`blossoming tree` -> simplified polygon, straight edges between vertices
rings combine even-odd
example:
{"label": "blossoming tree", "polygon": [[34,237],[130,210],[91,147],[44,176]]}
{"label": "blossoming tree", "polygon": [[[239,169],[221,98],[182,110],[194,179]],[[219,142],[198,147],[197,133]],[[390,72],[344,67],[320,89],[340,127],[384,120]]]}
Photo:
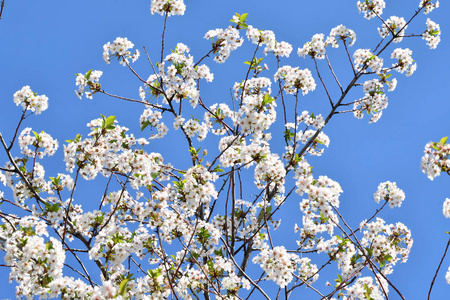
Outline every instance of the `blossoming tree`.
{"label": "blossoming tree", "polygon": [[[388,299],[390,294],[405,299],[391,278],[396,264],[407,261],[413,242],[410,230],[402,222],[388,223],[380,217],[382,209],[401,207],[405,195],[395,182],[381,182],[373,197],[380,206],[373,214],[362,218],[359,226],[352,228],[339,208],[342,188],[335,180],[315,173],[310,163],[314,156],[320,156],[331,142],[326,133],[329,121],[337,115],[347,114],[376,124],[389,104],[387,94],[396,89],[397,81],[392,75],[399,73],[410,76],[417,70],[413,50],[400,45],[407,39],[421,37],[432,50],[440,43],[440,26],[428,17],[422,32],[408,33],[406,28],[422,14],[428,14],[440,5],[438,1],[422,0],[409,17],[383,16],[384,0],[357,1],[357,8],[365,19],[378,19],[379,38],[371,49],[353,49],[358,44],[355,31],[342,25],[331,28],[329,34],[317,33],[297,49],[298,56],[312,61],[311,69],[289,65],[284,62],[293,52],[291,43],[277,40],[274,31],[255,28],[248,13],[236,13],[225,27],[207,31],[204,36],[210,48],[203,56],[194,58],[188,45],[179,42],[168,52],[165,40],[166,27],[171,17],[185,14],[186,4],[181,0],[151,0],[150,13],[162,15],[163,28],[160,52],[155,54],[135,45],[126,37],[118,37],[102,46],[105,64],[120,63],[139,83],[139,98],[117,95],[101,84],[102,71],[90,69],[76,74],[76,95],[80,98],[109,98],[136,103],[142,107],[138,125],[146,137],[138,137],[111,115],[91,120],[86,129],[63,144],[65,170],[46,176],[43,158],[56,154],[60,143],[48,133],[24,126],[27,116],[45,114],[49,99],[25,85],[11,97],[23,113],[9,138],[0,133],[0,140],[6,161],[0,172],[0,181],[7,187],[0,194],[2,203],[0,237],[5,262],[19,297],[41,297],[75,299],[294,299],[306,293],[318,299]],[[237,74],[230,95],[222,95],[223,102],[212,104],[215,99],[204,99],[200,86],[215,84],[210,64],[226,64],[230,56],[241,56],[247,67],[245,74]],[[450,148],[445,140],[427,145],[423,168],[432,179],[442,171],[448,172]],[[298,203],[300,218],[291,224],[284,243],[275,236],[281,223],[280,217],[288,201]],[[324,115],[302,109],[301,98],[320,88],[325,90],[327,111]],[[172,138],[170,131],[177,132],[178,147],[171,150],[184,159],[181,165],[173,165],[163,153],[153,152],[151,145]],[[348,64],[348,69],[336,72],[328,52],[339,51]],[[80,201],[78,194],[85,181],[97,181],[90,201]],[[147,62],[150,73],[142,74],[132,66],[139,59]],[[330,267],[336,270],[325,285],[318,285],[319,276],[330,276]],[[239,51],[245,41],[252,45],[252,52]],[[450,202],[447,198],[443,213],[448,217]],[[335,74],[348,72],[344,81]],[[356,100],[350,95],[355,90],[360,95]]]}

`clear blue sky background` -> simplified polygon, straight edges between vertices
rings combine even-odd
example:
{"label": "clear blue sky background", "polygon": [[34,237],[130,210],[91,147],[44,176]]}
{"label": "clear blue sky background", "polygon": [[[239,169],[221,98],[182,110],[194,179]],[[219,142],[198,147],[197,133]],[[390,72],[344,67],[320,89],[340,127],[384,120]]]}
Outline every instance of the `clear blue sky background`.
{"label": "clear blue sky background", "polygon": [[[372,196],[381,181],[396,181],[406,194],[406,199],[401,209],[385,210],[382,216],[388,223],[403,222],[413,231],[414,246],[407,264],[398,264],[390,278],[408,299],[424,299],[448,238],[444,231],[450,230],[450,222],[442,214],[442,204],[446,197],[450,197],[450,177],[443,175],[432,182],[422,173],[419,166],[424,146],[430,140],[438,141],[442,137],[450,134],[448,82],[450,69],[448,57],[450,24],[448,3],[441,1],[441,8],[432,12],[428,17],[441,25],[442,41],[436,50],[429,50],[424,41],[419,38],[407,39],[400,47],[410,47],[418,66],[416,73],[409,78],[397,73],[392,74],[399,80],[397,90],[388,94],[389,105],[378,123],[368,125],[368,118],[359,121],[349,114],[334,117],[324,131],[332,139],[322,158],[310,160],[316,175],[326,175],[340,183],[344,191],[341,197],[341,210],[355,228],[360,221],[371,216],[378,206]],[[13,93],[28,84],[34,92],[49,96],[49,109],[40,116],[27,118],[24,125],[32,127],[35,131],[45,130],[61,142],[71,139],[78,133],[87,134],[85,124],[100,115],[116,115],[119,122],[138,133],[138,119],[143,107],[129,103],[124,103],[99,95],[94,95],[94,100],[79,100],[75,95],[75,73],[96,69],[104,71],[101,81],[104,90],[137,99],[139,83],[127,70],[116,63],[105,65],[102,56],[102,46],[118,36],[127,37],[139,50],[145,45],[154,61],[158,60],[163,20],[159,15],[150,15],[150,1],[89,0],[67,1],[31,0],[15,1],[7,0],[0,26],[0,130],[7,140],[11,137],[21,113],[12,100]],[[191,54],[198,59],[209,50],[210,43],[202,38],[208,30],[227,27],[234,12],[249,13],[248,23],[258,28],[274,30],[278,41],[289,41],[294,47],[293,55],[283,63],[313,69],[312,61],[297,57],[296,50],[317,33],[329,34],[331,28],[343,24],[356,31],[358,40],[351,52],[359,48],[373,48],[379,39],[377,28],[381,23],[377,20],[366,21],[357,11],[356,1],[232,0],[222,1],[186,0],[187,10],[185,16],[168,18],[166,49],[173,49],[178,41],[191,47]],[[252,47],[245,47],[233,53],[228,64],[218,65],[210,60],[206,61],[216,76],[212,84],[201,83],[205,89],[203,98],[208,105],[229,99],[229,90],[235,81],[241,81],[245,75],[242,62],[251,58]],[[301,99],[301,108],[324,114],[328,111],[328,101],[319,84],[316,91]],[[388,1],[384,16],[396,15],[409,18],[418,7],[419,0]],[[347,83],[351,75],[342,47],[336,50],[328,48],[332,62],[343,84]],[[292,239],[292,222],[302,223],[298,208],[299,196],[290,199],[292,208],[280,216],[284,222],[281,230],[291,231],[288,236]],[[166,159],[175,165],[182,163],[172,149],[186,147],[172,139],[164,144],[154,143],[150,151],[160,151]],[[447,299],[450,292],[450,286],[445,283],[444,275],[450,263],[447,257],[437,280],[431,299]],[[4,268],[0,270],[0,298],[14,298],[14,287],[8,284],[8,269]],[[48,177],[65,170],[61,144],[60,151],[53,159],[44,160],[44,164],[49,163]],[[408,33],[422,33],[425,27],[426,15],[421,14],[408,29]],[[152,71],[142,56],[135,68],[145,79]],[[100,196],[89,191],[85,192],[86,201],[97,201]],[[273,56],[267,59],[272,75],[276,71]],[[356,89],[347,100],[356,99],[362,96],[361,90]],[[0,165],[6,161],[5,155],[0,152]],[[278,243],[282,245],[285,235],[280,234]],[[391,288],[390,299],[398,299]],[[384,55],[386,66],[391,60]],[[323,62],[321,68],[326,71]]]}

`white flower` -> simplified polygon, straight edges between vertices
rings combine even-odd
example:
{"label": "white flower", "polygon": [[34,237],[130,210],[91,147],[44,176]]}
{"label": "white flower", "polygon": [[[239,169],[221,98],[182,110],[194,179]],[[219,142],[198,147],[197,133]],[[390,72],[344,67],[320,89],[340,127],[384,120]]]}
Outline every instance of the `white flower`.
{"label": "white flower", "polygon": [[302,48],[298,48],[298,50],[297,54],[302,57],[304,57],[307,55],[311,56],[312,58],[323,59],[325,58],[325,49],[324,34],[315,34],[310,42],[305,43],[303,47]]}
{"label": "white flower", "polygon": [[21,105],[23,109],[30,110],[38,114],[44,111],[48,108],[48,98],[44,95],[37,95],[31,90],[29,86],[24,86],[23,88],[15,93],[13,97],[13,100],[16,105]]}
{"label": "white flower", "polygon": [[334,49],[339,47],[338,43],[340,40],[347,41],[347,39],[350,39],[349,46],[351,46],[355,43],[356,39],[356,35],[354,31],[345,27],[344,25],[338,25],[338,26],[334,28],[330,31],[330,35],[326,38],[325,46],[331,45]]}
{"label": "white flower", "polygon": [[177,15],[184,15],[186,8],[186,7],[183,0],[152,0],[151,3],[150,12],[151,10],[152,15],[156,13],[162,15],[166,13],[167,13],[168,16]]}
{"label": "white flower", "polygon": [[440,37],[441,33],[439,24],[436,23],[432,21],[428,18],[426,23],[427,27],[425,31],[422,35],[422,39],[424,39],[427,41],[427,45],[431,48],[429,49],[435,49],[440,42],[441,38]]}
{"label": "white flower", "polygon": [[448,198],[447,197],[443,204],[443,214],[446,218],[450,218],[450,199]]}
{"label": "white flower", "polygon": [[134,44],[126,38],[117,37],[112,44],[109,42],[103,46],[103,58],[108,65],[110,63],[111,55],[115,56],[119,59],[119,63],[124,66],[128,64],[129,58],[134,62],[140,57],[140,53],[137,49],[133,55],[129,50],[134,47]]}
{"label": "white flower", "polygon": [[360,13],[363,13],[365,18],[369,19],[373,18],[377,16],[381,16],[385,7],[385,1],[383,0],[365,0],[361,1],[357,1],[357,7]]}
{"label": "white flower", "polygon": [[401,42],[403,38],[404,32],[406,31],[407,27],[406,21],[405,21],[403,17],[392,16],[384,22],[381,28],[378,28],[379,33],[382,38],[383,38],[387,37],[390,33],[394,35],[399,35],[392,41],[395,43]]}
{"label": "white flower", "polygon": [[387,181],[387,182],[380,183],[377,190],[374,195],[374,200],[378,203],[382,200],[388,201],[391,208],[396,207],[400,207],[402,203],[405,198],[405,195],[403,191],[397,187],[396,183],[394,182]]}

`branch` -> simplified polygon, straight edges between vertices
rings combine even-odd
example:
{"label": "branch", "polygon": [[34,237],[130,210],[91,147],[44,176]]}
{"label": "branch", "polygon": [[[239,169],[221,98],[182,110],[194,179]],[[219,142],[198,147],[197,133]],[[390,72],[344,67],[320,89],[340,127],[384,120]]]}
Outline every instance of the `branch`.
{"label": "branch", "polygon": [[431,293],[435,280],[442,265],[444,259],[447,253],[448,249],[450,245],[450,239],[449,239],[446,246],[444,253],[439,264],[434,276],[432,280],[428,294],[427,300],[430,300]]}

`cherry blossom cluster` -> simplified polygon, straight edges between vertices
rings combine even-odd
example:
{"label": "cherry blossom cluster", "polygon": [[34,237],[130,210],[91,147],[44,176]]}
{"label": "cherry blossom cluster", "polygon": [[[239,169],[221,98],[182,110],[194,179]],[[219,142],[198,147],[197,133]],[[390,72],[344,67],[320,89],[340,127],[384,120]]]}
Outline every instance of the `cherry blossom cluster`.
{"label": "cherry blossom cluster", "polygon": [[342,192],[340,185],[326,176],[321,176],[317,179],[313,178],[311,169],[307,162],[303,162],[301,166],[296,171],[296,184],[297,188],[296,192],[302,195],[305,191],[308,195],[308,199],[304,199],[300,204],[300,209],[303,213],[302,222],[303,227],[300,230],[300,238],[297,242],[298,246],[307,249],[311,249],[322,239],[318,239],[320,233],[326,232],[331,236],[335,228],[339,222],[336,213],[333,211],[339,207],[339,197]]}
{"label": "cherry blossom cluster", "polygon": [[152,0],[151,3],[150,12],[151,10],[152,15],[156,13],[161,15],[166,14],[168,15],[166,16],[179,15],[184,15],[186,8],[185,3],[184,5],[184,0]]}
{"label": "cherry blossom cluster", "polygon": [[386,108],[388,104],[388,100],[386,96],[383,91],[383,84],[379,79],[374,79],[365,82],[363,86],[363,91],[365,92],[365,96],[361,99],[355,101],[353,109],[354,109],[354,116],[359,119],[363,119],[364,113],[362,112],[366,112],[371,115],[370,124],[378,121],[382,114],[382,111]]}
{"label": "cherry blossom cluster", "polygon": [[321,114],[317,115],[313,113],[310,114],[308,111],[303,111],[297,118],[297,122],[299,125],[302,121],[303,122],[308,126],[312,126],[317,129],[320,129],[324,127],[325,123],[324,119]]}
{"label": "cherry blossom cluster", "polygon": [[400,207],[402,203],[405,198],[405,195],[403,191],[397,187],[396,183],[394,182],[387,181],[387,182],[380,183],[377,190],[374,195],[374,199],[379,204],[380,200],[384,200],[388,202],[391,208],[396,207]]}
{"label": "cherry blossom cluster", "polygon": [[[45,133],[46,132],[37,133],[33,131],[33,136],[30,135],[32,129],[28,127],[23,130],[19,136],[19,144],[23,154],[27,157],[38,157],[42,158],[46,155],[51,156],[56,152],[58,148],[58,144],[57,140],[52,138],[49,134]],[[32,146],[32,148],[28,147]]]}
{"label": "cherry blossom cluster", "polygon": [[392,16],[384,22],[381,28],[377,28],[379,33],[382,38],[386,38],[390,33],[395,37],[393,40],[394,43],[398,43],[402,41],[403,39],[404,32],[405,32],[407,28],[407,24],[403,17]]}
{"label": "cherry blossom cluster", "polygon": [[[384,292],[388,293],[388,285],[385,279],[379,275],[375,281],[372,277],[362,277],[357,279],[355,283],[350,286],[345,288],[347,297],[345,299],[351,300],[370,299],[374,299],[380,300],[385,298]],[[380,282],[382,283],[382,287],[380,286]]]}
{"label": "cherry blossom cluster", "polygon": [[268,129],[275,121],[276,117],[276,104],[275,99],[270,96],[271,88],[270,90],[271,82],[269,78],[261,77],[256,78],[252,78],[241,83],[235,83],[234,88],[234,93],[235,97],[242,100],[242,104],[241,106],[233,118],[233,122],[237,125],[241,126],[243,134],[248,135],[248,134],[261,132]]}
{"label": "cherry blossom cluster", "polygon": [[429,13],[436,8],[440,7],[439,6],[439,2],[438,0],[434,3],[433,4],[433,0],[421,0],[420,5],[419,3],[419,8],[425,7],[424,14],[428,14]]}
{"label": "cherry blossom cluster", "polygon": [[277,71],[274,75],[274,81],[276,82],[280,80],[284,81],[283,89],[289,94],[296,94],[300,89],[305,96],[309,91],[314,91],[316,87],[315,81],[309,69],[299,69],[298,67],[294,68],[290,66],[283,66],[277,70]]}
{"label": "cherry blossom cluster", "polygon": [[92,95],[96,92],[100,90],[101,85],[99,84],[99,80],[103,73],[104,72],[97,70],[93,70],[95,71],[90,70],[85,74],[76,73],[76,86],[78,86],[78,90],[75,91],[76,95],[81,99],[82,99],[83,93],[88,99],[92,99]]}
{"label": "cherry blossom cluster", "polygon": [[[3,179],[6,183],[6,185],[12,189],[13,195],[16,203],[20,206],[24,205],[26,200],[34,197],[35,193],[51,192],[51,188],[49,183],[44,179],[45,171],[43,166],[38,162],[34,162],[32,167],[27,166],[27,159],[15,158],[14,160],[16,165],[22,170],[24,176],[31,186],[31,189],[22,179],[19,174],[10,172],[6,172],[4,179]],[[13,169],[12,163],[8,162],[4,165],[6,169]]]}
{"label": "cherry blossom cluster", "polygon": [[[257,256],[253,258],[253,263],[259,264],[266,273],[266,278],[273,281],[282,288],[286,287],[293,279],[293,273],[297,270],[299,270],[299,264],[308,268],[302,270],[303,273],[308,272],[301,277],[308,277],[308,274],[314,274],[317,268],[314,264],[308,264],[310,261],[303,261],[295,254],[289,254],[283,246],[278,246],[271,249],[267,248],[263,248]],[[313,282],[319,277],[317,276],[311,278],[311,282]]]}
{"label": "cherry blossom cluster", "polygon": [[415,61],[411,58],[412,52],[409,48],[404,49],[400,48],[397,48],[392,52],[391,57],[393,59],[397,59],[399,63],[393,64],[393,68],[397,71],[401,73],[402,73],[406,72],[406,76],[410,76],[414,73],[417,68],[417,64],[413,62]]}
{"label": "cherry blossom cluster", "polygon": [[[158,65],[159,73],[150,75],[145,86],[146,88],[150,89],[150,94],[156,97],[163,96],[163,103],[167,104],[171,101],[179,102],[186,98],[191,103],[192,107],[196,107],[200,95],[197,86],[197,80],[204,79],[208,82],[213,81],[213,75],[210,71],[208,66],[204,65],[196,66],[193,61],[193,57],[189,53],[190,49],[182,43],[178,43],[174,51],[165,57],[164,62]],[[140,89],[141,98],[145,101],[145,93],[143,89]]]}
{"label": "cherry blossom cluster", "polygon": [[249,145],[247,145],[245,139],[242,139],[235,136],[226,136],[220,139],[219,146],[219,150],[223,152],[220,158],[220,162],[223,167],[229,167],[238,164],[244,165],[248,168],[256,162],[260,162],[261,161],[270,154],[269,148],[266,142],[256,137],[252,141]]}
{"label": "cherry blossom cluster", "polygon": [[441,33],[439,24],[438,24],[434,22],[428,18],[426,23],[427,27],[427,28],[423,34],[422,33],[422,37],[425,41],[426,39],[427,44],[430,48],[431,49],[435,49],[440,42],[441,38],[440,37]]}
{"label": "cherry blossom cluster", "polygon": [[358,1],[357,3],[357,7],[360,13],[363,13],[365,18],[367,19],[371,19],[377,16],[381,16],[386,5],[384,0],[365,0],[363,1]]}
{"label": "cherry blossom cluster", "polygon": [[360,71],[364,72],[369,68],[374,72],[380,72],[383,66],[383,59],[378,57],[372,53],[369,49],[357,49],[353,55],[355,67],[356,71]]}
{"label": "cherry blossom cluster", "polygon": [[223,29],[218,28],[214,30],[210,30],[205,34],[204,38],[212,42],[213,52],[215,55],[214,60],[218,63],[223,63],[227,60],[230,55],[231,51],[235,50],[242,45],[243,41],[239,34],[239,30],[231,26],[227,27],[229,28]]}
{"label": "cherry blossom cluster", "polygon": [[256,187],[260,189],[264,189],[268,188],[272,190],[276,186],[279,193],[284,193],[284,179],[286,175],[286,171],[283,164],[278,155],[274,154],[267,154],[265,158],[259,162],[255,168],[254,175]]}
{"label": "cherry blossom cluster", "polygon": [[30,86],[24,86],[22,89],[14,93],[13,98],[14,103],[18,106],[21,105],[24,110],[30,110],[36,113],[37,115],[44,111],[48,108],[48,98],[44,95],[38,95],[31,90]]}
{"label": "cherry blossom cluster", "polygon": [[399,222],[395,224],[385,224],[384,220],[378,217],[375,221],[368,223],[364,220],[360,225],[361,230],[362,228],[363,237],[360,241],[361,245],[365,250],[365,256],[380,264],[383,274],[387,275],[393,273],[393,266],[395,266],[398,261],[405,262],[407,261],[413,242],[410,230],[403,224]]}
{"label": "cherry blossom cluster", "polygon": [[[229,117],[234,119],[235,115],[233,111],[224,103],[217,104],[217,103],[210,106],[210,112],[205,112],[204,117],[204,122],[209,129],[210,129],[213,134],[218,135],[224,135],[227,131],[228,128],[224,122],[223,122],[225,118]],[[180,123],[180,120],[175,120],[174,126],[180,124],[185,121],[182,119]]]}
{"label": "cherry blossom cluster", "polygon": [[302,57],[304,57],[308,55],[312,57],[313,58],[320,59],[324,59],[325,57],[325,48],[326,44],[324,40],[324,34],[315,34],[310,42],[305,43],[303,47],[302,48],[298,48],[298,50],[297,54]]}
{"label": "cherry blossom cluster", "polygon": [[2,247],[6,254],[4,258],[6,264],[11,265],[10,279],[18,282],[19,284],[16,288],[17,294],[32,298],[36,296],[46,297],[50,291],[49,285],[53,280],[62,276],[62,271],[65,258],[65,254],[60,241],[52,237],[45,238],[49,236],[46,223],[33,216],[27,216],[16,221],[13,228],[7,226],[6,229],[2,229],[2,236],[6,237],[6,240]]}
{"label": "cherry blossom cluster", "polygon": [[67,171],[72,172],[76,165],[80,170],[80,175],[87,180],[91,180],[95,178],[99,172],[108,177],[111,172],[118,172],[124,174],[132,173],[134,175],[130,179],[130,183],[132,187],[145,186],[150,185],[153,179],[152,175],[160,173],[162,161],[161,155],[156,153],[148,153],[137,150],[130,150],[135,145],[144,145],[149,142],[145,139],[137,139],[132,135],[127,134],[128,128],[117,125],[109,124],[105,125],[105,119],[96,119],[87,124],[92,130],[88,138],[83,140],[79,137],[64,146],[64,153]]}
{"label": "cherry blossom cluster", "polygon": [[443,172],[448,172],[450,169],[450,161],[449,157],[450,153],[450,144],[446,143],[447,138],[443,138],[439,143],[431,142],[427,143],[425,147],[424,154],[421,160],[421,166],[422,172],[426,174],[430,180],[432,180]]}
{"label": "cherry blossom cluster", "polygon": [[274,32],[270,30],[259,30],[250,25],[249,25],[246,32],[247,38],[254,44],[259,44],[257,45],[264,44],[265,46],[264,52],[266,55],[270,52],[273,52],[275,56],[282,57],[289,57],[289,56],[293,49],[292,45],[288,43],[283,41],[281,42],[277,42],[275,36]]}
{"label": "cherry blossom cluster", "polygon": [[144,111],[140,117],[140,125],[142,130],[147,127],[150,126],[150,128],[156,128],[157,132],[157,134],[152,134],[150,138],[151,139],[162,138],[167,134],[168,130],[167,126],[164,123],[159,121],[162,119],[162,115],[160,111],[153,110],[149,108],[145,110]]}
{"label": "cherry blossom cluster", "polygon": [[447,197],[443,204],[443,214],[446,218],[450,218],[450,199],[448,198]]}
{"label": "cherry blossom cluster", "polygon": [[183,210],[184,211],[194,214],[199,206],[205,204],[209,204],[212,198],[217,198],[217,192],[213,183],[217,179],[217,175],[208,171],[205,167],[199,165],[190,168],[186,173],[184,177],[183,183],[179,191],[181,198],[182,202]]}
{"label": "cherry blossom cluster", "polygon": [[[320,156],[323,154],[324,150],[323,148],[319,148],[319,145],[322,145],[328,148],[330,141],[329,137],[326,134],[321,131],[319,133],[312,142],[310,147],[307,152],[311,155]],[[300,140],[304,145],[316,135],[317,130],[314,130],[310,129],[303,132],[299,132],[297,135],[297,139]]]}
{"label": "cherry blossom cluster", "polygon": [[132,54],[129,50],[133,48],[134,44],[126,38],[117,37],[112,44],[109,42],[103,46],[103,58],[106,63],[109,64],[112,56],[118,59],[120,64],[124,66],[128,65],[130,58],[133,63],[139,58],[140,54],[139,50],[136,49],[135,53]]}
{"label": "cherry blossom cluster", "polygon": [[331,30],[331,31],[325,42],[325,46],[331,45],[334,49],[339,47],[338,42],[341,40],[345,42],[349,39],[350,39],[349,46],[353,46],[356,41],[356,35],[354,31],[341,24]]}
{"label": "cherry blossom cluster", "polygon": [[182,127],[185,131],[188,136],[191,137],[197,136],[198,141],[201,141],[205,139],[210,128],[207,123],[203,122],[200,123],[198,120],[194,119],[191,118],[182,125]]}

